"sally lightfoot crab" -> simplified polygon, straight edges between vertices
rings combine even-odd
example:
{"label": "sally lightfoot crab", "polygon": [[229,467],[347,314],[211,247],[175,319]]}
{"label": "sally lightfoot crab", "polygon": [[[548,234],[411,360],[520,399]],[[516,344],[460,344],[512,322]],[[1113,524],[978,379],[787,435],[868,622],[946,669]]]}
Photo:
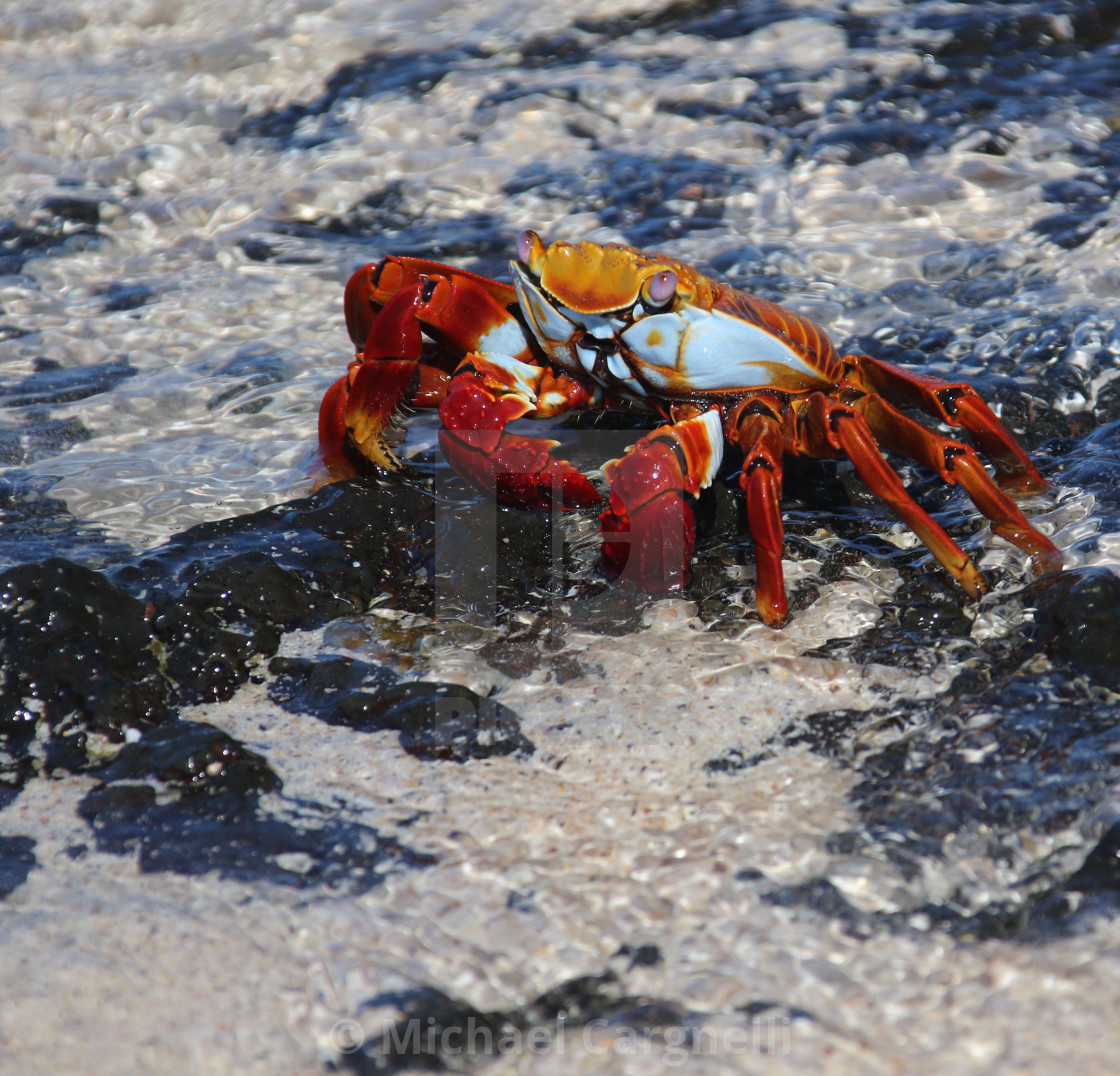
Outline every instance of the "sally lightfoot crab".
{"label": "sally lightfoot crab", "polygon": [[[511,286],[432,261],[392,256],[357,270],[345,289],[345,319],[358,356],[321,402],[318,434],[328,472],[335,478],[370,464],[396,471],[401,465],[383,436],[402,406],[440,408],[442,450],[461,477],[517,507],[598,506],[604,498],[584,473],[552,453],[558,442],[509,430],[511,421],[586,409],[637,408],[661,423],[603,468],[611,489],[601,517],[603,566],[655,592],[679,588],[687,579],[695,535],[690,499],[710,484],[722,464],[725,442],[743,456],[739,477],[757,561],[757,608],[766,623],[778,627],[788,614],[782,569],[782,468],[784,455],[850,459],[862,481],[912,529],[970,596],[979,597],[987,587],[969,558],[937,522],[914,501],[882,452],[900,453],[965,489],[994,532],[1032,555],[1040,571],[1061,567],[1061,554],[1025,517],[1005,491],[1033,494],[1047,486],[1027,455],[970,385],[939,380],[862,355],[840,356],[821,327],[787,309],[731,288],[672,258],[613,244],[545,242],[531,230],[520,237]],[[995,468],[994,481],[972,445],[945,435],[905,414],[909,409],[966,432]]]}

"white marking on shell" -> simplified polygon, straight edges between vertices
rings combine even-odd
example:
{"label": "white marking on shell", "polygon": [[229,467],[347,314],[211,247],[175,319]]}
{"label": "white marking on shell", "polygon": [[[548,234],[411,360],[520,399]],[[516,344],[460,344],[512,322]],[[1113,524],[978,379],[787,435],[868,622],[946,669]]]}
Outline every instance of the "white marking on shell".
{"label": "white marking on shell", "polygon": [[779,378],[781,387],[789,389],[806,388],[827,384],[826,380],[781,338],[754,324],[719,311],[709,311],[694,307],[685,307],[678,312],[646,316],[622,334],[622,339],[642,364],[642,374],[657,388],[668,389],[683,377],[691,391],[711,391],[770,386]]}
{"label": "white marking on shell", "polygon": [[512,356],[487,354],[485,357],[487,361],[509,373],[515,384],[513,392],[535,405],[537,400],[537,390],[542,372],[542,368],[534,364],[523,362]]}
{"label": "white marking on shell", "polygon": [[537,403],[538,409],[542,414],[549,415],[556,414],[568,410],[567,397],[562,393],[550,390],[539,397]]}
{"label": "white marking on shell", "polygon": [[516,320],[510,318],[485,334],[479,341],[478,352],[487,356],[491,355],[510,356],[524,354],[527,346],[524,332]]}
{"label": "white marking on shell", "polygon": [[700,477],[702,489],[710,486],[722,463],[724,448],[724,436],[720,412],[715,407],[694,420],[702,424],[711,449],[711,454],[708,467]]}
{"label": "white marking on shell", "polygon": [[597,354],[594,350],[582,348],[578,346],[574,346],[574,350],[584,371],[588,373],[592,373],[597,359]]}

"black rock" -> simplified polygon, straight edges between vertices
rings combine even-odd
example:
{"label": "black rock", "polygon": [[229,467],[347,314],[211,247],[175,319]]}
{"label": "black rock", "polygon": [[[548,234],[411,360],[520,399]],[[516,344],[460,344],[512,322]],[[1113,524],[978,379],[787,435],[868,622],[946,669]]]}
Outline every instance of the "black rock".
{"label": "black rock", "polygon": [[1105,568],[1090,568],[1064,572],[1041,581],[1034,589],[1039,633],[1051,657],[1068,663],[1097,683],[1114,690],[1120,690],[1120,577]]}

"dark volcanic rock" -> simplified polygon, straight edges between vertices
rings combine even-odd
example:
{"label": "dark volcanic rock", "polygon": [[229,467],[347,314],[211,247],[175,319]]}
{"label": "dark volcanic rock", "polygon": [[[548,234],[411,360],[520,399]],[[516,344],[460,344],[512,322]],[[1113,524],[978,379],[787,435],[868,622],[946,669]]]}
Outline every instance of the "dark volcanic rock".
{"label": "dark volcanic rock", "polygon": [[1098,683],[1113,690],[1120,690],[1120,578],[1106,568],[1074,570],[1049,577],[1033,589],[1038,611],[1038,627],[1044,645],[1053,658],[1066,662]]}
{"label": "dark volcanic rock", "polygon": [[0,899],[4,898],[25,882],[30,872],[37,864],[34,850],[36,843],[32,838],[21,836],[0,836]]}
{"label": "dark volcanic rock", "polygon": [[433,861],[364,825],[339,820],[331,809],[286,806],[295,818],[281,817],[261,804],[262,795],[280,792],[281,782],[263,758],[212,726],[192,722],[171,722],[145,735],[139,742],[124,746],[114,763],[102,771],[103,782],[84,797],[78,811],[91,824],[99,850],[120,854],[138,853],[140,870],[200,874],[214,870],[229,878],[260,880],[299,887],[320,886],[360,893],[380,883],[386,872],[405,866],[423,866]]}
{"label": "dark volcanic rock", "polygon": [[343,725],[365,732],[392,730],[399,732],[401,746],[410,753],[425,758],[463,762],[469,759],[532,753],[535,746],[521,733],[518,720],[509,708],[459,685],[419,681],[399,683],[389,670],[343,659],[330,659],[321,662],[277,658],[269,666],[277,678],[270,686],[270,696],[278,703],[297,712],[309,712],[330,724]]}
{"label": "dark volcanic rock", "polygon": [[100,574],[59,558],[11,569],[0,575],[0,665],[4,674],[0,697],[0,734],[9,752],[17,755],[28,748],[41,721],[47,726],[47,766],[80,769],[88,765],[87,750],[91,734],[121,744],[126,727],[147,728],[164,717],[171,689],[153,647],[152,610],[146,603],[125,593]]}

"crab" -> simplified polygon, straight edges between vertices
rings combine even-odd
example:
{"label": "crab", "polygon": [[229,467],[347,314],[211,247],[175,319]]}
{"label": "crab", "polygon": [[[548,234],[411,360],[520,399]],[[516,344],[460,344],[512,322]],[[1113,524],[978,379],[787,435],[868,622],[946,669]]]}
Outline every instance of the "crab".
{"label": "crab", "polygon": [[[820,326],[790,310],[716,281],[677,259],[616,244],[553,242],[529,230],[520,236],[510,285],[437,262],[391,255],[354,273],[345,290],[346,323],[358,355],[322,400],[318,427],[322,456],[331,480],[368,467],[397,471],[403,466],[385,437],[403,407],[439,407],[441,450],[462,479],[516,507],[600,507],[603,568],[652,592],[672,592],[687,583],[695,539],[691,500],[714,481],[729,445],[743,457],[739,473],[757,568],[756,606],[764,623],[778,628],[789,615],[781,560],[784,531],[780,509],[784,456],[849,459],[866,486],[886,503],[973,599],[988,589],[969,557],[908,492],[883,452],[901,454],[963,488],[997,534],[1027,552],[1038,572],[1061,568],[1062,554],[1026,518],[1008,494],[1038,493],[1048,485],[1014,438],[969,384],[941,380],[863,355],[840,355]],[[657,424],[602,470],[610,488],[606,498],[586,474],[553,452],[559,443],[509,428],[514,420],[591,409],[643,411]],[[964,429],[974,446],[932,427]],[[991,477],[976,448],[992,462]]]}

